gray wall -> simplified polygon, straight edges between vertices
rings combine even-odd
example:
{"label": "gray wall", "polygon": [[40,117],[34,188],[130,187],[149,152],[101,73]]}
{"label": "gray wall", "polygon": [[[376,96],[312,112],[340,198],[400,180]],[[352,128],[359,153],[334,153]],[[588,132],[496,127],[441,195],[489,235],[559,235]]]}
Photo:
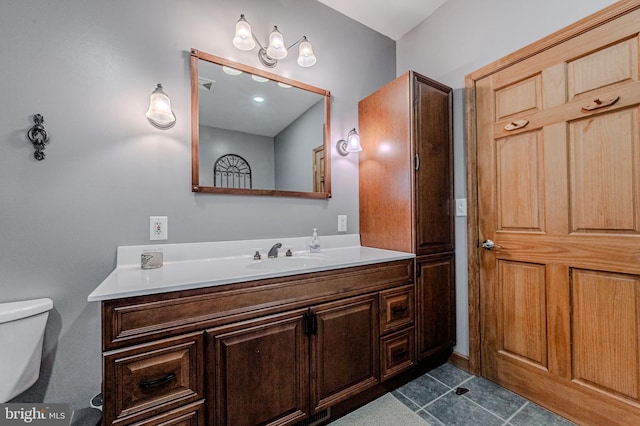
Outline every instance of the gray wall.
{"label": "gray wall", "polygon": [[[400,75],[410,69],[414,70],[454,88],[454,124],[455,190],[456,198],[466,198],[466,181],[464,126],[464,76],[502,57],[613,3],[613,0],[594,0],[586,2],[582,0],[535,0],[449,0],[432,15],[398,41],[396,73]],[[467,269],[467,247],[466,218],[459,216],[456,220],[456,281],[457,303],[457,345],[455,350],[466,356],[469,352]]]}
{"label": "gray wall", "polygon": [[[277,25],[290,43],[305,33],[313,44],[319,62],[309,70],[298,67],[294,56],[283,61],[274,72],[333,92],[331,141],[341,140],[357,121],[357,101],[395,77],[395,42],[312,0],[111,0],[4,0],[0,1],[0,281],[0,302],[48,296],[55,302],[46,331],[44,369],[37,385],[17,400],[71,403],[73,409],[87,406],[89,398],[100,390],[101,367],[99,303],[87,303],[86,296],[114,269],[116,246],[149,243],[149,215],[168,215],[168,243],[307,236],[315,226],[321,235],[337,234],[337,214],[349,214],[349,230],[358,230],[357,155],[332,155],[333,198],[328,201],[196,194],[191,193],[189,48],[193,48],[260,67],[255,52],[241,52],[231,44],[236,21],[243,12],[264,43],[272,25]],[[154,129],[145,118],[150,93],[160,81],[171,98],[178,124],[167,132]],[[37,162],[26,136],[34,113],[43,113],[50,138],[45,161]]]}
{"label": "gray wall", "polygon": [[275,137],[275,180],[277,189],[311,192],[313,191],[313,149],[323,144],[323,129],[325,110],[324,111],[325,101],[321,100],[307,110]]}

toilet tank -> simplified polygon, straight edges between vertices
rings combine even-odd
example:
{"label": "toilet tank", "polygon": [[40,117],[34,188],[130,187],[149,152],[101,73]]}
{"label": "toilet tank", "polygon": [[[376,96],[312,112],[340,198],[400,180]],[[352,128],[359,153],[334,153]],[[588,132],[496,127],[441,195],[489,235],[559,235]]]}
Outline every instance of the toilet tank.
{"label": "toilet tank", "polygon": [[36,382],[39,376],[43,342],[45,329],[49,312],[53,306],[52,300],[47,298],[4,303],[0,303],[0,378],[0,403],[6,402],[28,389]]}

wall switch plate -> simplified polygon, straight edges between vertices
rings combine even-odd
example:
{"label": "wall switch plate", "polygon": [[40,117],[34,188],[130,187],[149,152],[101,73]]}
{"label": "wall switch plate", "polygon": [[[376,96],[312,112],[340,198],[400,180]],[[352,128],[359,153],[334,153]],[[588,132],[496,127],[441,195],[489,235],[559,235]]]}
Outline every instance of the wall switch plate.
{"label": "wall switch plate", "polygon": [[346,232],[347,230],[347,215],[338,215],[338,232]]}
{"label": "wall switch plate", "polygon": [[456,209],[456,216],[467,216],[467,200],[465,199],[456,199],[456,205],[455,203]]}
{"label": "wall switch plate", "polygon": [[168,240],[168,216],[150,216],[150,240]]}

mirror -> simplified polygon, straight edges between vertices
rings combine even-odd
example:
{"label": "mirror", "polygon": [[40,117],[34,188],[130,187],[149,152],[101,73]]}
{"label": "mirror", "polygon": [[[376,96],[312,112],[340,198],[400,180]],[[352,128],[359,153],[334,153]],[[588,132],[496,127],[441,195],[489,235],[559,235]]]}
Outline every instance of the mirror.
{"label": "mirror", "polygon": [[269,195],[314,198],[329,198],[331,194],[330,169],[330,92],[242,64],[192,49],[191,54],[192,137],[192,192],[250,195]]}

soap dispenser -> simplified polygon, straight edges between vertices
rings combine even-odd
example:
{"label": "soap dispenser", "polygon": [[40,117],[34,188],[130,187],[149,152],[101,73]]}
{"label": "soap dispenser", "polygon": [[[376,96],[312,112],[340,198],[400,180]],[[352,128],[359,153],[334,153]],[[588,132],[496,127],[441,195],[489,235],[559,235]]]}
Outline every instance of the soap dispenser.
{"label": "soap dispenser", "polygon": [[319,252],[320,250],[320,240],[317,234],[317,228],[314,228],[313,231],[312,236],[310,240],[309,245],[310,252]]}

